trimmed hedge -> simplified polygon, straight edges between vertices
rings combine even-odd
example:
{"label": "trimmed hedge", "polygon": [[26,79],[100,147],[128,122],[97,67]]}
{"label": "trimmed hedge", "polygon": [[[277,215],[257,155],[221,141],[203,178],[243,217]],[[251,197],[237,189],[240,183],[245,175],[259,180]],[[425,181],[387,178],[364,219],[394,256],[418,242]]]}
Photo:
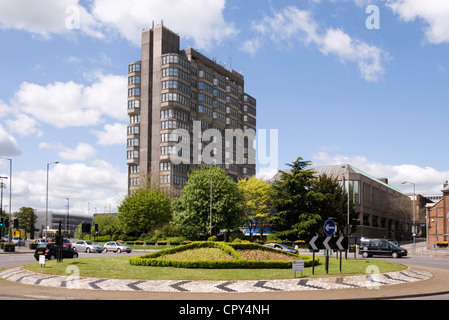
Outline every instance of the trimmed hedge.
{"label": "trimmed hedge", "polygon": [[[184,268],[224,269],[229,268],[246,268],[253,269],[270,268],[287,269],[292,268],[292,261],[266,261],[246,260],[239,254],[237,250],[264,250],[284,254],[288,256],[297,258],[305,261],[305,267],[310,267],[312,264],[312,257],[308,256],[302,256],[255,244],[239,243],[231,244],[220,242],[200,241],[202,242],[193,242],[189,244],[170,248],[158,251],[154,253],[136,257],[131,257],[129,260],[130,265],[143,266],[175,267]],[[235,260],[217,261],[202,260],[190,261],[180,261],[160,259],[162,256],[188,250],[198,249],[199,248],[218,248],[232,256]],[[314,264],[319,265],[319,259],[317,257]]]}

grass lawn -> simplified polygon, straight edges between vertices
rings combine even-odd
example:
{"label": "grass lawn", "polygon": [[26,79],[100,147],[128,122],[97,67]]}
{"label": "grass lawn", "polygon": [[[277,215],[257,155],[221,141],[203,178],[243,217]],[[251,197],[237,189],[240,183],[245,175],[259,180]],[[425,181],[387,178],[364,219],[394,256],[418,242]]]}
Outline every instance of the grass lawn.
{"label": "grass lawn", "polygon": [[[156,280],[257,280],[286,279],[294,277],[292,269],[194,269],[162,267],[133,266],[128,263],[129,256],[120,256],[118,257],[96,257],[73,259],[66,259],[60,264],[55,260],[46,262],[46,268],[41,268],[38,262],[32,263],[25,266],[26,269],[41,273],[63,275],[72,275],[66,273],[66,268],[72,265],[78,267],[80,277],[114,278],[121,279]],[[365,274],[367,267],[374,265],[378,267],[381,273],[403,270],[405,266],[393,262],[377,260],[351,259],[346,260],[342,259],[342,275],[349,275]],[[320,256],[320,265],[315,267],[315,275],[312,275],[312,268],[304,268],[303,277],[325,277],[324,257]],[[329,276],[339,275],[339,260],[331,256],[329,266]],[[295,274],[300,277],[300,271]]]}

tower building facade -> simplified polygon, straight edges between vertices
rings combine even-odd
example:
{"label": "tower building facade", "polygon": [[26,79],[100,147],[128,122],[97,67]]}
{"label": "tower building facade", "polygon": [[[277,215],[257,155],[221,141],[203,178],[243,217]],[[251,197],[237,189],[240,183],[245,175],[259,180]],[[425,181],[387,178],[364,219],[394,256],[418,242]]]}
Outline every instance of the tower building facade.
{"label": "tower building facade", "polygon": [[180,50],[180,36],[162,25],[142,31],[141,60],[128,64],[128,105],[129,125],[127,129],[127,145],[128,189],[129,193],[143,187],[153,186],[172,190],[177,195],[187,181],[189,172],[199,166],[219,165],[234,179],[250,177],[255,174],[255,151],[254,147],[256,124],[256,100],[244,92],[244,77],[236,71],[227,69],[192,48]]}

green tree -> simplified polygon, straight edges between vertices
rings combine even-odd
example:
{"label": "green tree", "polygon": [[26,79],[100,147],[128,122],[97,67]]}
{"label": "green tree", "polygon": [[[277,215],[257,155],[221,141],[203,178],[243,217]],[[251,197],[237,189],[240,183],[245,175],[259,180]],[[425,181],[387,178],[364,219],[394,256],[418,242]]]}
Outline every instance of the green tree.
{"label": "green tree", "polygon": [[254,176],[253,177],[239,180],[238,187],[242,193],[244,210],[247,218],[247,224],[250,229],[250,237],[252,237],[252,229],[259,228],[261,238],[263,235],[263,230],[267,227],[271,225],[271,217],[273,212],[271,206],[272,186],[268,183]]}
{"label": "green tree", "polygon": [[291,240],[311,238],[317,231],[323,220],[316,208],[316,204],[324,198],[323,194],[315,191],[312,187],[315,180],[315,170],[307,168],[311,165],[311,161],[304,161],[300,156],[296,161],[288,166],[292,167],[290,173],[281,171],[281,178],[273,184],[274,192],[274,196],[273,205],[276,210],[276,214],[273,218],[276,233],[279,237]]}
{"label": "green tree", "polygon": [[[342,232],[347,223],[348,211],[348,198],[347,194],[343,189],[336,178],[333,178],[323,174],[313,181],[312,188],[317,192],[321,193],[325,197],[317,204],[316,209],[324,221],[325,220],[330,217],[334,217],[340,231]],[[349,221],[355,230],[355,223],[354,221],[357,217],[353,202],[349,201]]]}
{"label": "green tree", "polygon": [[20,229],[24,229],[26,233],[29,233],[31,238],[33,239],[34,238],[34,234],[36,230],[35,225],[37,219],[37,215],[34,213],[34,209],[30,207],[21,207],[18,212],[14,212],[13,216],[19,220],[19,227]]}
{"label": "green tree", "polygon": [[119,207],[119,211],[118,218],[119,226],[125,233],[137,236],[159,227],[169,222],[172,216],[170,198],[161,191],[157,190],[139,189],[133,194],[127,196]]}
{"label": "green tree", "polygon": [[98,228],[100,232],[100,235],[107,235],[111,237],[116,233],[117,233],[119,229],[118,216],[114,214],[102,214],[100,215],[96,215],[94,218],[93,225],[98,224]]}
{"label": "green tree", "polygon": [[245,219],[242,202],[242,195],[235,182],[219,167],[212,166],[208,168],[202,167],[191,172],[187,183],[181,192],[181,197],[174,201],[174,224],[180,231],[184,235],[190,238],[194,238],[197,233],[210,234],[210,206],[211,184],[212,186],[212,225],[219,230],[225,229],[229,231],[244,225]]}

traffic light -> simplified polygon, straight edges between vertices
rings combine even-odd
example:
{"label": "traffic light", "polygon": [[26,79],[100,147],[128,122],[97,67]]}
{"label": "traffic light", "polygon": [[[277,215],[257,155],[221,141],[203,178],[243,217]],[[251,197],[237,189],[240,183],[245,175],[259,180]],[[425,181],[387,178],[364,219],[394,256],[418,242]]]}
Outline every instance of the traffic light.
{"label": "traffic light", "polygon": [[0,219],[0,227],[3,227],[4,223],[4,219],[2,216]]}
{"label": "traffic light", "polygon": [[18,229],[19,227],[19,221],[17,218],[13,220],[13,224],[15,229]]}

